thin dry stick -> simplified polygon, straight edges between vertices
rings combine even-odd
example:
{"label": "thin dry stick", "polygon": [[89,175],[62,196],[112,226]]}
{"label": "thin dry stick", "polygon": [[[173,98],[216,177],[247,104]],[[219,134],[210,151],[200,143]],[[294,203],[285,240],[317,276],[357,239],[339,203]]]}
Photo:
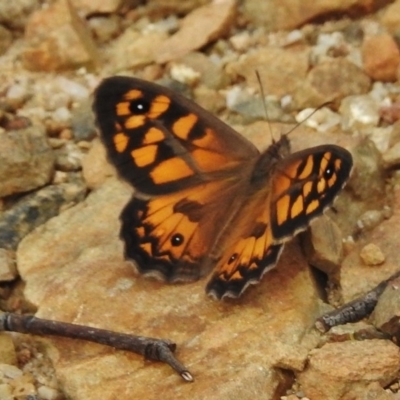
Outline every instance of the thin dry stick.
{"label": "thin dry stick", "polygon": [[318,318],[315,323],[316,328],[322,332],[326,332],[333,327],[339,325],[358,321],[371,314],[375,307],[381,294],[382,294],[390,281],[400,276],[400,270],[388,278],[387,280],[383,281],[370,291],[363,295],[337,309],[327,313]]}
{"label": "thin dry stick", "polygon": [[79,325],[62,322],[43,319],[28,315],[22,315],[11,313],[0,313],[0,331],[8,331],[44,335],[51,335],[86,340],[110,346],[118,349],[131,351],[143,355],[145,359],[159,361],[166,363],[178,373],[185,381],[190,382],[194,380],[192,375],[184,365],[177,360],[173,354],[176,348],[176,344],[167,339],[158,339],[140,336],[125,334],[102,329],[95,328],[83,325]]}

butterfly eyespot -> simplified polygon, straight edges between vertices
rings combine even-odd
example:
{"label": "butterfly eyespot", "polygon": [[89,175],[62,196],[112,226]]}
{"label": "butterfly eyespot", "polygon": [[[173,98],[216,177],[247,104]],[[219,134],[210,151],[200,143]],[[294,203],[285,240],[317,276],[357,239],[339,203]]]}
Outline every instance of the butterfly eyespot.
{"label": "butterfly eyespot", "polygon": [[146,114],[150,109],[150,103],[147,101],[143,99],[137,99],[132,101],[131,100],[129,108],[132,113],[136,115],[139,114]]}
{"label": "butterfly eyespot", "polygon": [[326,168],[323,175],[326,180],[328,180],[332,177],[335,172],[334,165],[333,163],[330,163]]}
{"label": "butterfly eyespot", "polygon": [[235,254],[234,254],[230,257],[228,261],[228,265],[235,261],[237,259],[238,255],[236,252]]}
{"label": "butterfly eyespot", "polygon": [[183,235],[178,233],[172,236],[171,241],[172,246],[177,247],[175,246],[179,246],[184,243],[184,239]]}

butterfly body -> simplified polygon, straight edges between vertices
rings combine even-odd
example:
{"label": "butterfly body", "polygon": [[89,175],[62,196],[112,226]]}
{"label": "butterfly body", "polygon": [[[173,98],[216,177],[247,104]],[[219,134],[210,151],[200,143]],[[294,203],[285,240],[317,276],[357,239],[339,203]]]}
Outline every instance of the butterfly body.
{"label": "butterfly body", "polygon": [[191,101],[168,89],[152,83],[129,77],[113,77],[102,81],[95,94],[94,108],[102,140],[106,147],[109,158],[121,176],[135,187],[136,191],[121,214],[121,237],[125,243],[125,256],[135,261],[138,269],[143,274],[156,276],[171,282],[196,280],[214,269],[212,277],[206,288],[207,292],[217,298],[228,296],[238,297],[249,284],[258,282],[264,273],[275,265],[285,241],[307,227],[312,219],[321,214],[332,202],[349,177],[353,159],[348,151],[336,145],[325,145],[290,154],[288,136],[283,136],[261,154],[254,145],[221,121]]}

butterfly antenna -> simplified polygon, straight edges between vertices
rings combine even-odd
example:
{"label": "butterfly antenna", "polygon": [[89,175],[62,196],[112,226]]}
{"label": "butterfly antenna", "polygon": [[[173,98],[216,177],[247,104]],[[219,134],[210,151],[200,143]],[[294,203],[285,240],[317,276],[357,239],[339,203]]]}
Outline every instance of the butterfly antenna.
{"label": "butterfly antenna", "polygon": [[262,99],[263,108],[264,108],[265,117],[269,127],[269,131],[271,136],[272,143],[276,143],[272,134],[272,128],[271,126],[269,117],[266,103],[265,99],[265,95],[264,90],[259,72],[257,69],[256,71],[255,71],[259,86]]}
{"label": "butterfly antenna", "polygon": [[323,103],[316,108],[306,117],[302,120],[296,123],[294,127],[293,127],[287,132],[283,135],[287,136],[296,129],[318,111],[324,107],[329,105],[333,104],[333,101],[328,101],[324,103]]}

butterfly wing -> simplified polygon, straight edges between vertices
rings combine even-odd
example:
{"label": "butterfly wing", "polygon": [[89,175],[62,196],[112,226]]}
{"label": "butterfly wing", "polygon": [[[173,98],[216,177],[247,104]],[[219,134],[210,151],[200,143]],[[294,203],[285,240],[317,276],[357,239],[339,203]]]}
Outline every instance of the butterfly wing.
{"label": "butterfly wing", "polygon": [[267,185],[261,190],[248,198],[242,210],[237,215],[232,225],[234,230],[229,237],[221,238],[220,244],[214,248],[214,252],[221,255],[212,276],[206,287],[206,292],[213,297],[219,299],[226,297],[238,297],[251,284],[257,283],[267,271],[274,267],[283,248],[283,244],[275,244],[271,229],[269,206],[269,189]]}
{"label": "butterfly wing", "polygon": [[353,164],[351,154],[343,148],[335,145],[323,145],[295,153],[283,160],[277,167],[271,181],[271,198],[270,202],[271,214],[271,230],[276,242],[283,241],[306,228],[312,220],[322,214],[325,209],[330,206],[349,178]]}
{"label": "butterfly wing", "polygon": [[[312,220],[323,212],[332,202],[346,182],[350,174],[352,166],[352,158],[350,153],[341,147],[330,145],[320,146],[296,153],[277,162],[271,153],[277,154],[282,144],[278,142],[275,147],[267,150],[262,156],[256,166],[265,165],[272,170],[263,184],[263,188],[254,190],[250,185],[248,193],[254,192],[243,211],[237,216],[234,224],[237,235],[228,242],[222,256],[206,289],[207,293],[216,298],[237,297],[251,284],[257,283],[266,272],[274,267],[279,257],[285,242],[308,226]],[[254,171],[253,176],[260,177],[260,171]],[[259,179],[253,180],[253,185],[260,185]],[[262,162],[262,157],[266,157],[266,162]]]}
{"label": "butterfly wing", "polygon": [[241,202],[241,183],[248,181],[254,163],[260,155],[257,149],[248,141],[225,124],[189,100],[159,85],[129,77],[112,77],[103,81],[95,92],[94,109],[102,140],[106,147],[109,159],[116,167],[120,175],[136,188],[136,193],[121,214],[121,237],[125,243],[125,256],[136,261],[139,272],[161,277],[169,281],[186,281],[195,279],[207,272],[204,263],[217,237],[226,227],[231,215]]}
{"label": "butterfly wing", "polygon": [[228,226],[228,222],[235,208],[234,204],[239,204],[241,200],[237,195],[237,188],[226,182],[214,181],[191,188],[177,192],[144,200],[135,196],[127,205],[121,215],[121,236],[125,243],[125,254],[126,258],[136,261],[137,269],[143,274],[160,278],[169,282],[184,281],[193,281],[206,274],[215,265],[215,261],[209,263],[211,250],[218,237]]}
{"label": "butterfly wing", "polygon": [[209,181],[242,175],[242,165],[259,156],[258,150],[247,140],[221,121],[188,99],[162,86],[135,78],[118,76],[102,80],[95,93],[93,106],[100,132],[100,136],[107,149],[108,157],[116,167],[120,175],[142,193],[153,195],[160,195],[177,191]]}

